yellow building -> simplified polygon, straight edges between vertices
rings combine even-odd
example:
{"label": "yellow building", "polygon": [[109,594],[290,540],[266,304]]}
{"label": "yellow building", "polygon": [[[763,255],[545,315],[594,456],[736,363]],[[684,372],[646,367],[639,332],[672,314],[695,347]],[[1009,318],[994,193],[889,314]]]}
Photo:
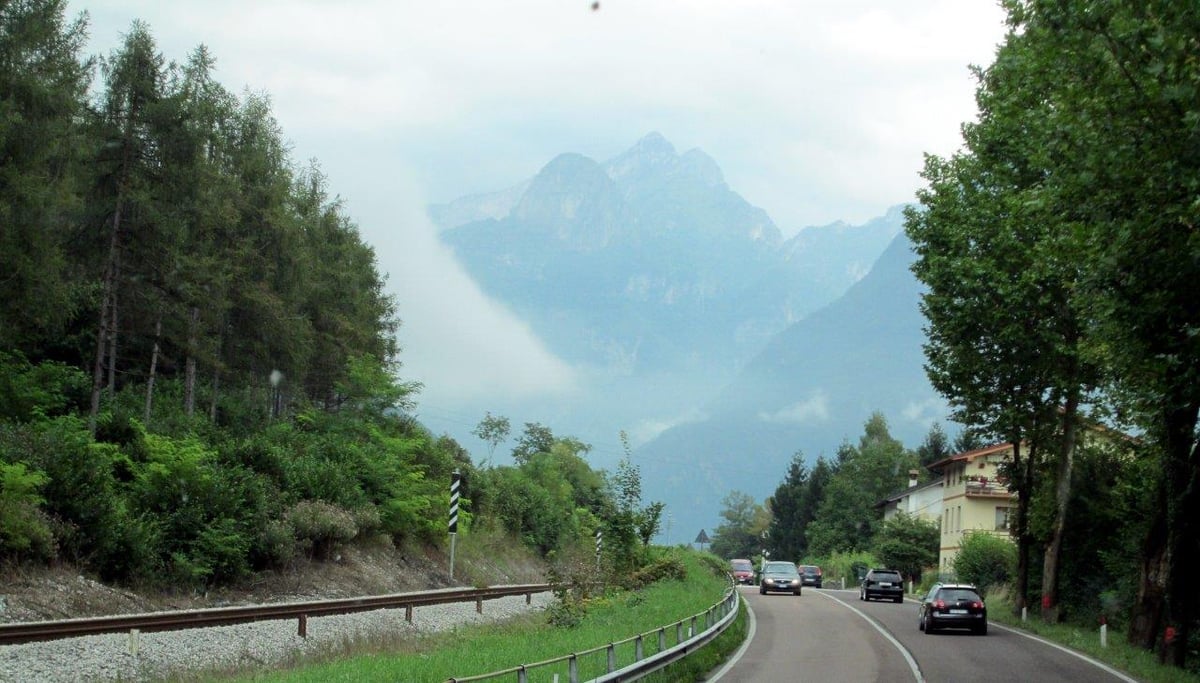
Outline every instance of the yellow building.
{"label": "yellow building", "polygon": [[1017,495],[1007,489],[1007,482],[999,476],[999,465],[1012,457],[1013,445],[1006,443],[986,447],[955,455],[929,465],[929,470],[942,476],[941,531],[939,557],[939,572],[953,572],[953,563],[965,536],[971,533],[990,533],[1011,540],[1010,523],[1017,510]]}

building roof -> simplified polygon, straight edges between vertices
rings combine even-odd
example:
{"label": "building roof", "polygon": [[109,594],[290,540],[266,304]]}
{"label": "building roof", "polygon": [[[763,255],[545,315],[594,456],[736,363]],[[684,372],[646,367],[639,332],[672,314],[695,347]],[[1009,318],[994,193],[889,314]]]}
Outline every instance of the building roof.
{"label": "building roof", "polygon": [[978,458],[1010,450],[1014,447],[1009,442],[1005,442],[957,454],[927,465],[926,468],[933,472],[940,472],[950,465],[956,463],[964,462],[968,463]]}
{"label": "building roof", "polygon": [[942,487],[945,483],[940,479],[936,479],[923,485],[907,487],[890,495],[874,504],[873,508],[879,508],[884,507],[889,504],[900,500],[905,497],[914,493],[936,487]]}

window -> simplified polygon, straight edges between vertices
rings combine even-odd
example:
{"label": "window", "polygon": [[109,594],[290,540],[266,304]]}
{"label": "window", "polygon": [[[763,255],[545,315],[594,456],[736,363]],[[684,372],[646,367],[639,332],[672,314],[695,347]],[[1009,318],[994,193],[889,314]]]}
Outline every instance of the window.
{"label": "window", "polygon": [[995,508],[995,530],[1000,531],[1006,531],[1010,529],[1010,519],[1012,512],[1012,507],[999,506]]}

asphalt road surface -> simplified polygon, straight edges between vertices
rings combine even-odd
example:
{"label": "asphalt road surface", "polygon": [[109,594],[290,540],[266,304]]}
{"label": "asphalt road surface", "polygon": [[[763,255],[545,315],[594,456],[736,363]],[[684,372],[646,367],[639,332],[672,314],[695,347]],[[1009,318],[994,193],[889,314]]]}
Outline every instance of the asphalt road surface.
{"label": "asphalt road surface", "polygon": [[916,602],[907,599],[904,603],[859,601],[857,590],[819,590],[805,587],[802,596],[776,593],[760,595],[755,587],[739,588],[748,603],[751,629],[746,644],[709,680],[724,683],[881,682],[979,683],[1020,681],[1024,683],[1055,682],[1105,683],[1134,680],[1103,664],[992,622],[987,636],[976,636],[967,631],[940,631],[928,635],[918,629]]}

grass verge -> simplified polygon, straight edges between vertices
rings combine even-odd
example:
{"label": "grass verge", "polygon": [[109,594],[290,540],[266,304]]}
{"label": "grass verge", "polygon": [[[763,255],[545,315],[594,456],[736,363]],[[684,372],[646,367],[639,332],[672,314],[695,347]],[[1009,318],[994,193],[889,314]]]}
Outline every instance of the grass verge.
{"label": "grass verge", "polygon": [[[242,681],[411,681],[434,682],[506,669],[598,647],[686,619],[718,603],[728,586],[723,563],[712,557],[674,548],[658,550],[656,560],[677,561],[686,569],[683,579],[663,579],[636,591],[611,591],[583,602],[572,627],[553,626],[544,612],[501,624],[473,626],[396,642],[385,641],[346,643],[335,652],[328,652],[315,659],[292,663],[287,669],[268,672],[236,672],[233,678]],[[668,681],[694,680],[721,661],[725,653],[737,648],[745,632],[744,615],[740,615],[733,627],[704,649],[649,680]],[[579,661],[580,678],[591,678],[604,672],[607,658],[603,652]],[[632,643],[616,649],[618,668],[634,660]],[[566,681],[566,663],[559,668],[538,669],[538,679],[557,673]],[[656,635],[643,641],[645,655],[658,651]],[[665,647],[676,644],[676,629],[664,633]],[[696,630],[705,628],[701,619]]]}
{"label": "grass verge", "polygon": [[1099,626],[1090,629],[1070,624],[1048,624],[1034,617],[1024,621],[1014,614],[1012,604],[1006,601],[988,600],[988,616],[991,621],[1028,632],[1055,643],[1085,654],[1145,683],[1198,683],[1200,675],[1159,663],[1154,653],[1130,645],[1125,641],[1126,634],[1109,627],[1107,634],[1107,647],[1101,647]]}

